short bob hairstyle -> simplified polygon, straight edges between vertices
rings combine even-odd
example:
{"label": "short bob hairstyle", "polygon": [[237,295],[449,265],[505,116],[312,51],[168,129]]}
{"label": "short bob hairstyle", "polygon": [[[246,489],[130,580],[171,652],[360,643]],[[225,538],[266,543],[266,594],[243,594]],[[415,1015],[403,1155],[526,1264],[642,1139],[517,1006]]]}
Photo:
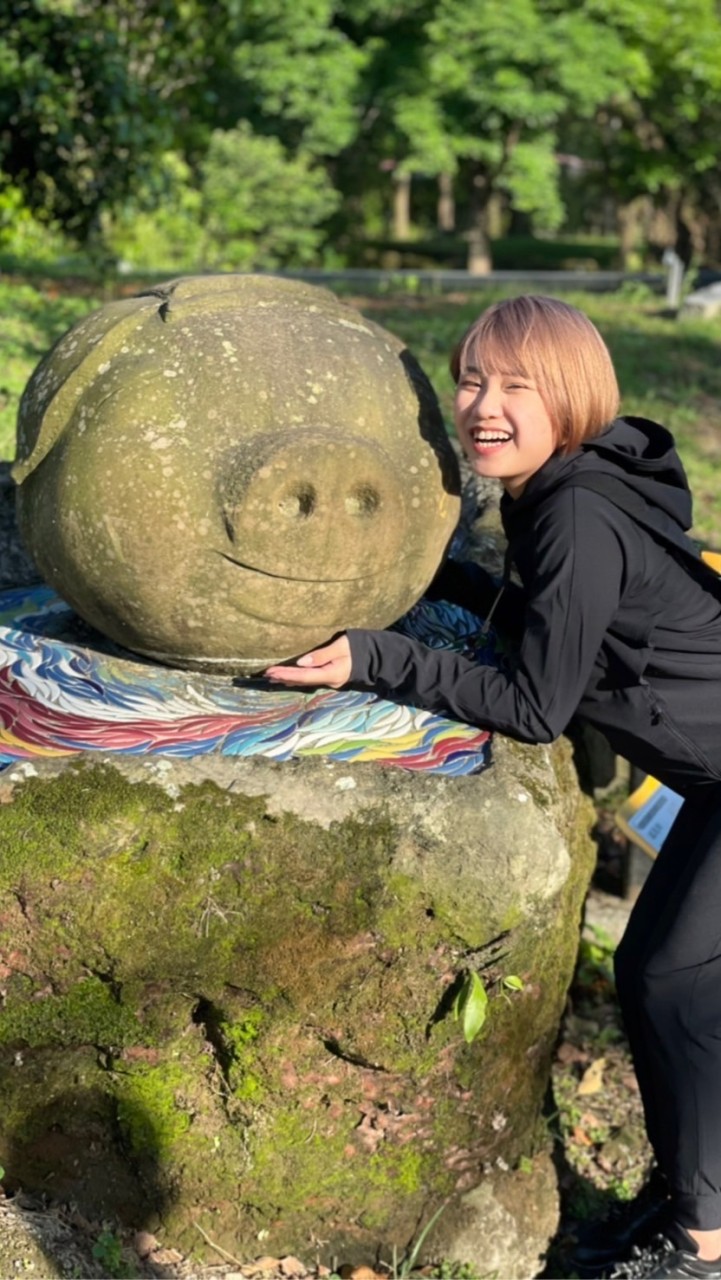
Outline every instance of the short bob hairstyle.
{"label": "short bob hairstyle", "polygon": [[609,352],[597,329],[583,313],[560,300],[544,296],[526,295],[499,302],[491,306],[471,325],[451,354],[450,369],[456,383],[468,367],[486,374],[493,373],[521,375],[533,382],[545,403],[556,432],[556,449],[567,454],[599,433],[617,416],[620,400],[618,384]]}

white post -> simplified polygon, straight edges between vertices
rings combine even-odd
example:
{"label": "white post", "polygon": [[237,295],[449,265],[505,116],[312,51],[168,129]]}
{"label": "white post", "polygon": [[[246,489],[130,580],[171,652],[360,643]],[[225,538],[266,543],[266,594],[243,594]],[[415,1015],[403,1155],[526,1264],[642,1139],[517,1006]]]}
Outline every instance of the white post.
{"label": "white post", "polygon": [[662,261],[667,270],[666,293],[666,300],[668,307],[676,309],[680,306],[684,272],[684,265],[682,260],[672,247],[664,250]]}

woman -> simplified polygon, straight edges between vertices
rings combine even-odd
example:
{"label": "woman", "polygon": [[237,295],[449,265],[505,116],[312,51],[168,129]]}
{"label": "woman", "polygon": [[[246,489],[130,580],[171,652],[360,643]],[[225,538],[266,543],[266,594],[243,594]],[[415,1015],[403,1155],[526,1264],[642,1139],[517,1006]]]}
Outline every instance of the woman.
{"label": "woman", "polygon": [[514,669],[502,672],[388,632],[351,630],[290,666],[269,667],[268,678],[292,684],[371,689],[526,742],[551,743],[578,712],[605,733],[615,751],[683,796],[685,802],[640,896],[617,954],[617,985],[637,1072],[651,1142],[669,1190],[668,1213],[662,1236],[614,1275],[721,1277],[721,587],[684,534],[691,524],[691,496],[672,438],[664,428],[639,418],[617,418],[619,393],[609,352],[588,317],[559,300],[524,296],[491,306],[469,329],[452,354],[457,435],[475,473],[502,481],[501,515],[521,587],[505,583],[499,600],[491,577],[476,566],[445,565],[431,591],[486,616],[493,607],[497,628],[519,638]]}

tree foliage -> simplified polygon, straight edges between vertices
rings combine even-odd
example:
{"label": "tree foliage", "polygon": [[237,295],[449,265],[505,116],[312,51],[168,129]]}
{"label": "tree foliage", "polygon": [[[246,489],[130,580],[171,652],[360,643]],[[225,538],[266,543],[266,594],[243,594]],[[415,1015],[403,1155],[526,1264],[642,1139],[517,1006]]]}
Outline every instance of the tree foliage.
{"label": "tree foliage", "polygon": [[100,5],[91,0],[5,0],[0,19],[0,164],[33,211],[48,219],[56,218],[81,238],[88,238],[103,210],[116,206],[151,176],[156,155],[172,144],[177,126],[177,101],[202,72],[205,52],[193,0],[116,0]]}
{"label": "tree foliage", "polygon": [[575,200],[576,217],[592,222],[594,210],[611,200],[621,209],[638,198],[720,228],[721,187],[716,156],[721,125],[721,17],[716,0],[443,0],[103,0],[6,0],[0,15],[0,230],[31,215],[86,241],[101,233],[136,257],[158,240],[177,244],[176,258],[220,265],[272,265],[316,259],[329,239],[379,233],[388,222],[394,193],[414,191],[416,218],[431,231],[434,211],[428,194],[438,182],[455,196],[461,228],[487,230],[492,203],[542,231],[561,227],[568,216],[560,165],[571,155],[586,201]]}
{"label": "tree foliage", "polygon": [[339,198],[330,183],[326,172],[303,154],[288,158],[278,138],[255,136],[246,123],[233,130],[213,132],[203,167],[204,227],[208,235],[203,259],[207,265],[221,269],[269,268],[294,262],[299,265],[311,263],[317,255],[321,238],[319,226],[335,209]]}

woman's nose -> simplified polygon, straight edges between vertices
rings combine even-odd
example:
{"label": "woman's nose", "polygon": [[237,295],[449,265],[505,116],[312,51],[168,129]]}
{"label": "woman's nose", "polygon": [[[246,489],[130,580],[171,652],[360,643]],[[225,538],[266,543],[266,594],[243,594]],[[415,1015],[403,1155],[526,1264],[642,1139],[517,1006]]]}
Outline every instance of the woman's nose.
{"label": "woman's nose", "polygon": [[500,400],[499,389],[491,383],[480,387],[474,405],[474,409],[477,415],[482,418],[493,417],[498,416],[500,409]]}

